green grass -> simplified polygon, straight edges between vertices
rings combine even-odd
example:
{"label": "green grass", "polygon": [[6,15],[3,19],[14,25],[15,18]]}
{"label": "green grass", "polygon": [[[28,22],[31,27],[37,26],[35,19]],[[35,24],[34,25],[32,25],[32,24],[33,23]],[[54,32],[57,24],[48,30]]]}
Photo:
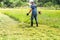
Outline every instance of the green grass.
{"label": "green grass", "polygon": [[[40,10],[42,14],[40,16],[38,13],[38,20],[39,24],[46,25],[57,28],[60,28],[60,10],[42,10],[38,8],[38,10]],[[28,8],[23,8],[19,9],[15,9],[9,10],[10,9],[2,11],[3,10],[1,10],[4,14],[8,15],[12,18],[19,21],[21,24],[21,22],[25,23],[29,23],[30,25],[30,19],[31,13],[28,17],[26,14],[29,10]],[[34,22],[35,24],[35,21]]]}
{"label": "green grass", "polygon": [[[60,10],[42,10],[42,9],[38,9],[38,10],[41,10],[41,12],[42,14],[41,15],[40,14],[38,14],[38,22],[39,22],[39,27],[37,27],[35,26],[35,21],[34,21],[34,26],[32,27],[30,26],[30,16],[31,16],[31,14],[29,16],[26,16],[26,13],[30,10],[28,8],[25,8],[23,9],[23,8],[20,8],[20,9],[2,9],[2,10],[0,9],[1,14],[5,14],[5,15],[8,15],[10,18],[12,18],[13,20],[11,20],[9,18],[7,18],[6,17],[2,15],[2,18],[0,17],[0,20],[3,20],[2,22],[0,22],[0,24],[3,22],[3,24],[1,25],[0,26],[2,26],[2,27],[0,27],[0,40],[60,40]],[[16,22],[12,22],[12,21],[18,21],[16,25]],[[13,27],[12,24],[14,24]],[[9,20],[10,20],[10,21]]]}

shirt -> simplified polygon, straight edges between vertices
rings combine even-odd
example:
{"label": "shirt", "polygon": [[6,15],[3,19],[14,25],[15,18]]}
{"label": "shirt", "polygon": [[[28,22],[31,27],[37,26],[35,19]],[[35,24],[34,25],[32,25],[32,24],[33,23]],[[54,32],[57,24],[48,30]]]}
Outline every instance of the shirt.
{"label": "shirt", "polygon": [[37,15],[37,7],[34,3],[32,6],[31,4],[32,11],[32,15]]}

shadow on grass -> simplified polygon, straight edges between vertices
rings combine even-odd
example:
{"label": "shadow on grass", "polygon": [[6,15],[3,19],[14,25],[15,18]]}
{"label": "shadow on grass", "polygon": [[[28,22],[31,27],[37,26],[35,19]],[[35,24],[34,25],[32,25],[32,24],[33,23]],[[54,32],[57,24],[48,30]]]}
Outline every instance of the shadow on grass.
{"label": "shadow on grass", "polygon": [[30,24],[26,23],[20,23],[19,26],[21,28],[35,28],[37,26],[31,26]]}

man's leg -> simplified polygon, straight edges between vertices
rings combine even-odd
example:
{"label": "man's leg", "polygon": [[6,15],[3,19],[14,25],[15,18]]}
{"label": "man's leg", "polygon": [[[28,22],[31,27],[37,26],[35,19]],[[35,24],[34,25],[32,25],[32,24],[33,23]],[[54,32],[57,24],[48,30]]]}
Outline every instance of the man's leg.
{"label": "man's leg", "polygon": [[35,16],[36,25],[38,28],[38,23],[37,16]]}
{"label": "man's leg", "polygon": [[33,16],[31,16],[31,26],[33,26]]}

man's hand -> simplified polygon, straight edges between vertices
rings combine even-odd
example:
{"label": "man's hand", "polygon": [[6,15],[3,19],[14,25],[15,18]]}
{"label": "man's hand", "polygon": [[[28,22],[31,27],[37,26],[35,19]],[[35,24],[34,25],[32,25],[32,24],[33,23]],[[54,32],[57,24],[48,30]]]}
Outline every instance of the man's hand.
{"label": "man's hand", "polygon": [[41,14],[41,11],[38,11],[39,14]]}
{"label": "man's hand", "polygon": [[30,13],[27,13],[27,17],[29,14]]}

